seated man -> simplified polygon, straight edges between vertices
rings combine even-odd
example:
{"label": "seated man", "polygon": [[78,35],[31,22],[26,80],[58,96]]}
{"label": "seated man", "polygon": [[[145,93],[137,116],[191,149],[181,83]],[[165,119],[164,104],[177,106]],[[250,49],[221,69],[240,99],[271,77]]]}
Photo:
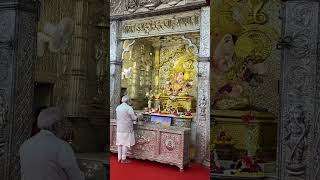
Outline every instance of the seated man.
{"label": "seated man", "polygon": [[23,144],[20,148],[20,152],[21,174],[22,180],[83,180],[85,179],[79,168],[73,151],[70,145],[66,142],[60,139],[64,135],[62,123],[63,115],[61,111],[57,108],[52,107],[44,110],[39,114],[37,126],[42,130],[37,134],[25,142]]}

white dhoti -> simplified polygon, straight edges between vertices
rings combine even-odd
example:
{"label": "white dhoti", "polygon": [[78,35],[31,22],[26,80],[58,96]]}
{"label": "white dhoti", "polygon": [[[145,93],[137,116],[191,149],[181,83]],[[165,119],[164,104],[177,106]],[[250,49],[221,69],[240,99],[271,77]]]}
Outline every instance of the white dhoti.
{"label": "white dhoti", "polygon": [[131,133],[125,132],[117,132],[116,139],[116,144],[117,146],[121,146],[121,145],[123,146],[130,147],[134,145],[135,145],[135,139],[134,134],[132,131]]}

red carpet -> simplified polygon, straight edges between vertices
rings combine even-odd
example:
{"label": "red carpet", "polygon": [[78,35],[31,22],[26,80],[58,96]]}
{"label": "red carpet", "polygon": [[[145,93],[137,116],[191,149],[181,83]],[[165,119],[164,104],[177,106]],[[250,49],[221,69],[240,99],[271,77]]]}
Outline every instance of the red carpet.
{"label": "red carpet", "polygon": [[148,161],[144,161],[140,160],[130,159],[132,162],[129,164],[122,164],[117,162],[117,155],[110,152],[110,174],[111,180],[210,180],[210,173],[209,169],[205,168],[198,164],[192,164],[191,167],[186,167],[184,171],[180,172],[178,167],[159,163]]}

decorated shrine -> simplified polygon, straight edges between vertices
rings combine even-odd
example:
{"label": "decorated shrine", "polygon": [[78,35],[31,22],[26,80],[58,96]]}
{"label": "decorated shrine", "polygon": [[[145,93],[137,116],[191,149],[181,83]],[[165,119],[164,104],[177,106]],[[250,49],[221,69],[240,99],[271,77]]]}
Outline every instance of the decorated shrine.
{"label": "decorated shrine", "polygon": [[148,115],[167,115],[171,116],[175,119],[185,120],[188,128],[191,128],[191,122],[196,111],[197,89],[197,71],[199,39],[199,33],[187,33],[189,34],[163,36],[155,37],[143,38],[132,40],[125,40],[123,44],[124,49],[128,48],[127,52],[123,52],[123,63],[121,84],[124,94],[129,95],[136,110],[142,110],[146,118],[151,117]]}
{"label": "decorated shrine", "polygon": [[279,99],[278,94],[279,90],[280,68],[280,54],[277,49],[277,43],[280,36],[280,20],[274,12],[278,12],[281,3],[277,1],[261,1],[257,0],[243,1],[222,1],[216,0],[212,2],[211,26],[212,38],[211,95],[211,105],[212,109],[211,116],[212,125],[211,130],[211,157],[212,168],[211,170],[215,177],[226,176],[239,176],[249,178],[254,178],[263,177],[275,173],[277,145],[277,123],[279,112]]}
{"label": "decorated shrine", "polygon": [[[121,96],[126,95],[130,97],[132,107],[138,113],[143,113],[143,118],[138,120],[135,133],[143,135],[135,137],[137,142],[144,138],[151,138],[151,134],[145,130],[151,127],[152,131],[162,132],[163,128],[169,128],[165,131],[175,132],[179,138],[167,137],[164,141],[173,141],[178,151],[184,150],[183,157],[187,161],[194,160],[209,167],[210,109],[210,84],[209,80],[210,60],[210,10],[206,1],[198,0],[196,1],[140,1],[131,3],[111,1],[111,9],[113,9],[110,25],[110,70],[111,76],[110,80],[111,94],[110,105],[111,123],[115,124],[115,109],[119,105]],[[144,150],[137,146],[133,150],[133,157],[140,158]],[[113,143],[115,136],[111,126],[111,152],[117,152],[116,148]],[[158,144],[147,143],[145,149],[152,146],[158,147]],[[178,148],[178,144],[182,143],[183,139],[184,147]],[[158,162],[165,162],[159,156]],[[173,148],[170,155],[175,156]],[[180,140],[180,136],[187,136]],[[123,7],[123,11],[118,10]],[[148,159],[153,157],[144,157]]]}

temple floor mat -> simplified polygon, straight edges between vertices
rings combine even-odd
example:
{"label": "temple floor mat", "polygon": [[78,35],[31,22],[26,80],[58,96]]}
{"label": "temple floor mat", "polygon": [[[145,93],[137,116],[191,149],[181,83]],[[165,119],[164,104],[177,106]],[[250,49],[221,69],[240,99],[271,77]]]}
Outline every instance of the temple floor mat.
{"label": "temple floor mat", "polygon": [[206,180],[210,179],[210,169],[206,168],[199,164],[191,164],[191,166],[185,168],[183,172],[180,172],[179,168],[175,166],[168,165],[155,162],[141,160],[131,159],[131,164],[124,164],[118,163],[117,158],[117,154],[110,153],[110,180],[125,180],[129,179],[134,180],[145,180],[143,179],[157,180]]}

